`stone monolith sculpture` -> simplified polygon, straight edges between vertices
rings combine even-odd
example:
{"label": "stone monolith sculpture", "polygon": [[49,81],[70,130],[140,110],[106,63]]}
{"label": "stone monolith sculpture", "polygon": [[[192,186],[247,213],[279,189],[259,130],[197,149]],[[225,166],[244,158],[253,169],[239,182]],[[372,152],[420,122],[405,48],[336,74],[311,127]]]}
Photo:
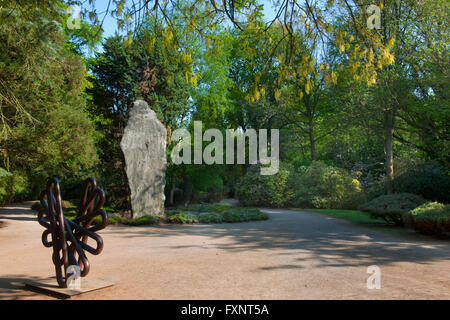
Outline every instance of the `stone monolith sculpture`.
{"label": "stone monolith sculpture", "polygon": [[129,118],[120,145],[125,157],[126,172],[131,193],[131,205],[134,218],[152,215],[163,215],[165,197],[164,193],[165,181],[166,159],[166,130],[162,123],[158,120],[154,111],[149,108],[148,104],[144,101],[138,99],[134,104],[129,113]]}

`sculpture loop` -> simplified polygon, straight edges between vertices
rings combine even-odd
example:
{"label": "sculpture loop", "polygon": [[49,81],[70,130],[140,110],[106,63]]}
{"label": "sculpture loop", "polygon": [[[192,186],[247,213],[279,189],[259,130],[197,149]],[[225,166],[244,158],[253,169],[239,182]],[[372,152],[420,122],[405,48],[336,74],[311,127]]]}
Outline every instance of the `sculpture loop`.
{"label": "sculpture loop", "polygon": [[[47,229],[42,233],[42,242],[45,247],[53,247],[53,253],[52,257],[55,268],[57,282],[60,287],[66,288],[68,284],[67,279],[72,275],[66,273],[69,266],[78,266],[80,269],[80,275],[83,277],[89,273],[90,265],[85,253],[86,251],[94,255],[100,254],[103,248],[103,239],[95,232],[105,228],[108,223],[108,217],[106,212],[101,209],[105,201],[105,195],[102,189],[98,188],[94,178],[85,179],[78,215],[72,220],[64,217],[59,182],[57,178],[53,178],[48,180],[45,190],[41,191],[40,200],[42,207],[38,214],[38,222]],[[96,243],[95,248],[87,244],[89,238],[93,239]],[[94,217],[101,216],[101,222],[93,224]],[[49,235],[51,235],[51,241],[47,240]]]}

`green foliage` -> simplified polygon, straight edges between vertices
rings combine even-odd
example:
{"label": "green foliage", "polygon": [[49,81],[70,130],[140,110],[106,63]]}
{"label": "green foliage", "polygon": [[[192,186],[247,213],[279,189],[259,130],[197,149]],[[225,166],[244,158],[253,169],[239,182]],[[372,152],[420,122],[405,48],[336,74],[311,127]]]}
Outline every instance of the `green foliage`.
{"label": "green foliage", "polygon": [[412,226],[419,232],[429,234],[439,235],[448,234],[450,235],[450,205],[446,205],[438,202],[428,202],[410,211],[409,214],[411,221]]}
{"label": "green foliage", "polygon": [[369,214],[365,212],[356,210],[334,209],[308,209],[308,211],[317,212],[322,213],[335,218],[348,220],[354,223],[369,225],[385,225],[386,221],[380,218],[373,217]]}
{"label": "green foliage", "polygon": [[198,220],[199,222],[208,223],[222,223],[224,220],[224,218],[222,214],[218,213],[203,212],[198,214]]}
{"label": "green foliage", "polygon": [[412,210],[426,202],[424,198],[418,195],[406,193],[401,194],[383,195],[372,200],[360,206],[359,209],[360,210],[370,213],[372,217],[376,218],[380,218],[384,219],[387,223],[393,223],[397,225],[403,225],[404,223],[402,216],[409,211]]}
{"label": "green foliage", "polygon": [[244,222],[249,221],[266,220],[270,217],[256,208],[243,208],[226,205],[216,204],[202,204],[198,205],[191,205],[186,209],[193,213],[188,213],[180,209],[167,212],[168,222],[177,223],[193,223],[198,222],[203,223]]}
{"label": "green foliage", "polygon": [[295,170],[291,167],[286,165],[282,165],[278,173],[272,176],[261,176],[258,165],[250,169],[237,186],[237,195],[241,203],[245,205],[257,206],[280,207],[293,206],[311,208],[354,208],[363,198],[363,194],[358,180],[352,177],[342,169],[329,166],[322,162],[317,161],[308,166],[302,166]]}
{"label": "green foliage", "polygon": [[134,226],[156,224],[163,220],[163,217],[157,216],[143,216],[143,217],[127,219],[113,214],[109,214],[109,224],[120,224]]}
{"label": "green foliage", "polygon": [[218,213],[234,208],[233,206],[225,204],[212,204],[203,203],[199,204],[194,204],[189,206],[188,208],[190,211],[203,212],[216,212]]}
{"label": "green foliage", "polygon": [[446,203],[450,203],[450,176],[447,169],[436,163],[419,159],[403,159],[396,161],[397,164],[395,169],[396,175],[393,186],[395,193],[402,193],[407,192],[417,194],[422,196],[426,199],[438,201]]}
{"label": "green foliage", "polygon": [[316,161],[309,166],[303,166],[297,169],[294,187],[295,192],[294,205],[299,207],[314,208],[343,209],[350,209],[354,208],[363,201],[364,195],[361,189],[360,183],[358,179],[350,175],[343,169],[326,165],[324,162]]}
{"label": "green foliage", "polygon": [[181,210],[178,210],[174,212],[170,212],[167,216],[167,221],[170,223],[186,224],[187,223],[194,223],[199,221],[199,217],[195,214],[187,213]]}
{"label": "green foliage", "polygon": [[0,158],[8,171],[20,171],[22,176],[27,176],[29,181],[28,196],[36,198],[44,182],[49,176],[71,177],[95,164],[97,157],[93,142],[94,130],[84,112],[83,88],[86,71],[79,56],[66,48],[65,35],[62,28],[60,16],[62,11],[58,1],[48,1],[44,3],[32,3],[21,1],[12,1],[2,7],[0,11],[1,26],[0,31],[0,112],[1,123],[0,148],[1,153]]}
{"label": "green foliage", "polygon": [[19,172],[8,172],[2,168],[0,168],[0,205],[4,205],[10,202],[23,200],[28,196],[29,188],[29,182],[26,176],[25,176]]}
{"label": "green foliage", "polygon": [[286,164],[282,164],[279,169],[278,173],[273,175],[260,175],[261,165],[255,165],[251,166],[246,175],[242,177],[236,187],[236,195],[240,202],[245,206],[283,207],[289,205],[294,196],[294,193],[292,189],[292,168]]}

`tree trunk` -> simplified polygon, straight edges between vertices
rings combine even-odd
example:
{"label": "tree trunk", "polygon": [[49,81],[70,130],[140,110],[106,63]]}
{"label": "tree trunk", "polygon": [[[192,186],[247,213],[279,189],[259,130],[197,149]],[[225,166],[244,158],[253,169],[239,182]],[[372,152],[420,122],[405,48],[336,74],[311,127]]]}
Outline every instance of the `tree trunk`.
{"label": "tree trunk", "polygon": [[310,121],[309,127],[309,131],[310,147],[311,159],[313,162],[316,158],[315,153],[315,144],[314,129],[312,121],[312,118]]}
{"label": "tree trunk", "polygon": [[305,101],[305,103],[309,124],[308,132],[310,143],[310,147],[311,159],[313,162],[316,158],[315,151],[315,145],[314,126],[313,111],[309,103]]}
{"label": "tree trunk", "polygon": [[386,180],[386,184],[387,194],[393,194],[394,167],[393,169],[394,162],[393,151],[393,145],[394,123],[394,112],[392,108],[386,110],[384,114],[385,141],[385,160]]}
{"label": "tree trunk", "polygon": [[170,191],[169,204],[172,206],[174,203],[174,196],[176,188],[175,183],[173,183]]}

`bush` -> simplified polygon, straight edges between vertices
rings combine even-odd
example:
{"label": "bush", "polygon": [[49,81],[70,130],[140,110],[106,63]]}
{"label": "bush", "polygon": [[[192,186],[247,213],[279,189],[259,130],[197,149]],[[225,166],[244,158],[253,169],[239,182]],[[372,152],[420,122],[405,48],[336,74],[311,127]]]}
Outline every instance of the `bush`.
{"label": "bush", "polygon": [[236,195],[242,205],[247,206],[280,207],[284,207],[290,205],[294,195],[292,188],[292,170],[289,166],[282,164],[277,174],[271,175],[260,175],[261,165],[252,165],[245,176],[241,178],[236,187]]}
{"label": "bush", "polygon": [[324,209],[351,209],[355,208],[363,201],[364,197],[359,181],[350,175],[344,169],[329,166],[320,161],[316,161],[308,166],[302,166],[297,170],[295,182],[295,189],[294,206],[298,207]]}
{"label": "bush", "polygon": [[345,170],[327,165],[320,161],[316,161],[308,166],[302,166],[295,170],[291,167],[287,165],[282,165],[278,173],[272,176],[260,176],[260,166],[253,166],[249,171],[242,179],[236,188],[236,192],[239,200],[244,206],[257,206],[280,207],[293,206],[307,208],[352,209],[357,207],[364,199],[364,194],[361,189],[358,179],[348,174]]}
{"label": "bush", "polygon": [[406,193],[401,194],[383,195],[372,200],[360,206],[359,210],[367,212],[374,218],[380,218],[384,219],[387,223],[393,223],[397,225],[403,225],[404,223],[403,215],[411,210],[412,210],[426,202],[424,198],[418,195]]}
{"label": "bush", "polygon": [[16,201],[21,201],[26,199],[28,195],[29,186],[29,182],[26,176],[18,172],[9,172],[2,168],[0,168],[0,205],[4,205],[11,202]]}
{"label": "bush", "polygon": [[447,169],[434,162],[417,159],[399,159],[396,161],[395,178],[393,182],[393,189],[395,193],[402,193],[406,192],[420,195],[426,199],[446,203],[450,203],[450,177]]}
{"label": "bush", "polygon": [[409,215],[412,225],[414,229],[421,233],[439,235],[450,234],[450,205],[446,205],[441,203],[435,202],[428,202],[410,211],[408,215]]}
{"label": "bush", "polygon": [[167,218],[167,222],[172,223],[177,223],[182,224],[198,222],[198,216],[194,214],[184,212],[183,210],[176,210],[169,213]]}

